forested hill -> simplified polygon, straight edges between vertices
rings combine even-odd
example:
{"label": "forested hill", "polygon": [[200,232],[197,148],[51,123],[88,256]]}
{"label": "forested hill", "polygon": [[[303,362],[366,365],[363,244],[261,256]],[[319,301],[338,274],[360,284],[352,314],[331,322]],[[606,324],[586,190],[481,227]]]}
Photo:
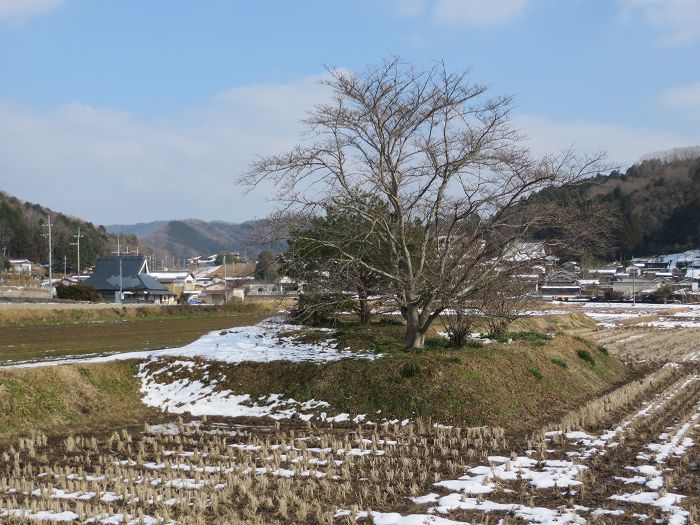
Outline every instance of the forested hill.
{"label": "forested hill", "polygon": [[[56,212],[42,206],[22,201],[3,192],[0,192],[0,259],[19,258],[26,258],[34,262],[48,262],[48,240],[41,235],[48,230],[43,227],[50,213],[53,225],[52,234],[54,269],[60,271],[64,269],[64,254],[66,257],[67,271],[77,271],[77,248],[69,243],[76,241],[72,236],[77,234],[79,226],[81,230],[80,249],[80,261],[81,268],[93,266],[98,256],[107,254],[116,247],[116,236],[109,234],[103,226],[96,226],[80,219]],[[122,242],[136,246],[136,236],[122,237]]]}
{"label": "forested hill", "polygon": [[576,201],[575,194],[590,198],[602,206],[602,213],[615,218],[612,236],[612,243],[616,249],[616,256],[621,258],[679,252],[700,247],[700,156],[658,154],[666,160],[655,158],[645,160],[631,167],[623,173],[617,171],[595,177],[578,186],[546,191],[547,196],[563,202]]}
{"label": "forested hill", "polygon": [[207,222],[195,219],[186,219],[182,220],[160,221],[127,225],[107,225],[106,230],[112,233],[132,233],[138,235],[143,246],[147,246],[157,253],[178,257],[189,257],[197,255],[206,255],[228,251],[233,251],[255,256],[263,250],[280,251],[286,249],[286,243],[280,242],[270,244],[262,241],[256,231],[257,222],[253,221],[244,222],[239,224],[220,221],[213,221]]}

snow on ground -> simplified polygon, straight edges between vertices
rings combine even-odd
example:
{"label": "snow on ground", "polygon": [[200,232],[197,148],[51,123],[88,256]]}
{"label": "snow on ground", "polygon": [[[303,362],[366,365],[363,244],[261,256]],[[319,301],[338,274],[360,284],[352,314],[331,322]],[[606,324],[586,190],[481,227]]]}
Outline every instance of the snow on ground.
{"label": "snow on ground", "polygon": [[700,328],[700,321],[677,320],[667,317],[662,320],[634,324],[635,327],[648,328],[668,329],[687,328],[695,329]]}
{"label": "snow on ground", "polygon": [[279,361],[323,363],[347,358],[364,359],[375,359],[381,356],[370,352],[354,352],[337,348],[337,342],[332,337],[332,329],[313,329],[328,332],[329,339],[313,344],[297,343],[291,335],[286,335],[306,328],[299,325],[286,324],[282,318],[274,317],[265,320],[255,325],[210,332],[199,339],[183,347],[148,351],[128,352],[101,356],[81,357],[69,357],[51,361],[27,362],[8,365],[2,368],[50,366],[59,364],[94,363],[131,359],[146,360],[161,357],[196,357],[233,364],[244,362],[264,362]]}
{"label": "snow on ground", "polygon": [[[535,451],[527,451],[527,456],[513,457],[490,456],[489,464],[468,468],[466,474],[458,479],[439,481],[435,486],[449,490],[449,494],[443,496],[433,493],[411,499],[415,504],[434,505],[427,509],[427,515],[444,515],[456,510],[489,512],[513,515],[524,522],[548,525],[587,523],[580,513],[620,515],[625,512],[621,509],[590,509],[582,507],[551,509],[540,507],[531,507],[518,503],[503,503],[487,500],[485,496],[499,490],[499,482],[525,480],[534,487],[541,490],[554,489],[570,491],[581,484],[580,475],[589,468],[584,464],[595,455],[605,455],[608,449],[619,446],[621,433],[639,418],[648,417],[661,410],[684,389],[700,379],[696,374],[675,383],[657,398],[644,404],[637,412],[614,428],[595,435],[579,431],[553,431],[546,434],[548,440],[563,434],[578,450],[567,453],[568,460],[541,458],[537,460],[531,457]],[[610,496],[609,500],[630,503],[639,503],[657,507],[667,515],[668,523],[684,525],[689,513],[679,505],[683,496],[663,492],[663,468],[671,456],[681,457],[695,443],[687,435],[700,419],[700,403],[691,417],[672,432],[662,434],[656,443],[648,444],[645,452],[638,455],[639,465],[626,467],[632,476],[626,478],[616,477],[625,484],[640,485],[644,489]],[[403,522],[398,520],[388,523],[415,523],[409,521]]]}

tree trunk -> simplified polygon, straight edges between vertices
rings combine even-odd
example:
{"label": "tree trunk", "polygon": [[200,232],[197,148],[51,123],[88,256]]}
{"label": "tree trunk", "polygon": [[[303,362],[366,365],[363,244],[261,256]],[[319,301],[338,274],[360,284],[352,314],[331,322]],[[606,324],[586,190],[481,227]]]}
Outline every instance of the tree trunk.
{"label": "tree trunk", "polygon": [[360,324],[365,325],[370,323],[371,318],[371,314],[367,290],[363,287],[359,287],[358,290],[359,316]]}
{"label": "tree trunk", "polygon": [[416,308],[402,308],[401,312],[407,323],[406,330],[404,351],[411,351],[417,349],[423,348],[427,329],[427,325],[421,322],[421,317]]}

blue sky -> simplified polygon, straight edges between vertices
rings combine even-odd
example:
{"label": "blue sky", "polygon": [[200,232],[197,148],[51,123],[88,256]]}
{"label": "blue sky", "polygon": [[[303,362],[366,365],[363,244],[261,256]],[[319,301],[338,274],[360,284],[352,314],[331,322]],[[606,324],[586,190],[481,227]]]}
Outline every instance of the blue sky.
{"label": "blue sky", "polygon": [[443,59],[450,70],[472,67],[473,80],[489,84],[494,93],[515,95],[514,125],[530,137],[530,147],[537,153],[556,151],[573,144],[587,151],[608,150],[610,161],[625,168],[647,152],[700,143],[700,0],[399,0],[295,1],[73,0],[0,0],[0,190],[100,223],[122,223],[189,217],[235,221],[264,216],[272,209],[266,187],[245,196],[233,182],[256,156],[287,148],[297,142],[304,110],[329,95],[318,83],[325,63],[357,71],[393,53],[419,66]]}

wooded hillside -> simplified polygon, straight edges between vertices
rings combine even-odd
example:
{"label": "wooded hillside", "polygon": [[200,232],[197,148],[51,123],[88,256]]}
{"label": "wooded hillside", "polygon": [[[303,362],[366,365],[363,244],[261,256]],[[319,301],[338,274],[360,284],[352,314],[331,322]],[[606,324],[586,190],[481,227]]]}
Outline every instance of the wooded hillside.
{"label": "wooded hillside", "polygon": [[[98,256],[107,254],[116,247],[116,236],[109,234],[103,226],[96,226],[80,219],[55,212],[38,204],[25,202],[0,191],[0,259],[26,258],[34,262],[48,262],[48,241],[42,234],[48,230],[43,227],[50,213],[53,226],[53,261],[55,270],[62,271],[64,266],[64,254],[66,258],[66,267],[69,272],[77,270],[77,248],[69,243],[76,241],[73,237],[81,227],[80,252],[80,264],[82,268],[94,265]],[[137,241],[133,235],[121,240],[135,246]]]}
{"label": "wooded hillside", "polygon": [[614,218],[611,235],[612,252],[598,254],[606,259],[613,255],[617,258],[679,252],[700,247],[700,157],[664,161],[656,159],[646,160],[631,167],[625,172],[614,171],[607,175],[600,175],[575,186],[547,190],[546,197],[571,205],[588,206],[593,202],[602,207],[594,213]]}

